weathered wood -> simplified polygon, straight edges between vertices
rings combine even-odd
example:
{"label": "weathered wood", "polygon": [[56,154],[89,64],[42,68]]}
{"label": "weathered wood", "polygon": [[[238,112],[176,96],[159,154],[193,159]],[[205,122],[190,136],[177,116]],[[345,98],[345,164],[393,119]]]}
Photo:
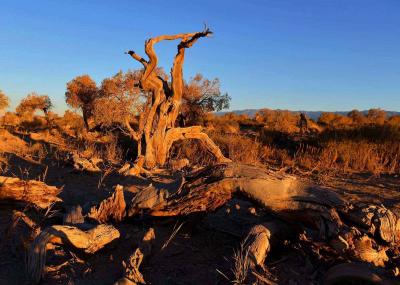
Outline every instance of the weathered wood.
{"label": "weathered wood", "polygon": [[166,206],[158,207],[154,208],[150,215],[161,216],[165,216],[186,215],[193,212],[206,211],[213,211],[230,199],[233,193],[240,193],[263,206],[273,212],[279,213],[283,217],[288,216],[293,217],[292,211],[303,211],[307,205],[316,205],[314,210],[318,211],[317,206],[326,207],[336,207],[345,204],[336,194],[325,189],[309,185],[293,176],[289,175],[281,174],[257,167],[253,166],[230,163],[216,165],[205,169],[186,177],[186,182],[182,190],[180,195],[171,196]]}
{"label": "weathered wood", "polygon": [[[161,166],[166,163],[172,144],[178,140],[189,139],[196,139],[200,141],[212,155],[214,155],[218,162],[224,162],[228,161],[224,156],[217,145],[202,130],[201,126],[196,126],[184,128],[175,127],[175,123],[179,114],[183,93],[183,67],[185,50],[193,45],[198,39],[209,36],[212,32],[207,28],[200,32],[171,35],[164,35],[152,38],[145,42],[145,52],[149,59],[147,60],[132,51],[127,52],[134,59],[141,63],[144,67],[144,71],[140,81],[141,88],[150,95],[139,117],[138,130],[133,130],[128,122],[127,128],[132,138],[137,141],[138,147],[138,155],[144,157],[144,167],[152,169],[157,166]],[[163,77],[158,75],[158,58],[154,49],[154,45],[165,40],[181,40],[177,47],[178,51],[175,57],[171,73],[171,80],[170,84]],[[142,149],[142,142],[144,142],[145,148]]]}
{"label": "weathered wood", "polygon": [[108,198],[104,200],[97,206],[93,206],[88,214],[88,217],[95,220],[100,223],[105,223],[111,220],[118,222],[122,221],[122,220],[126,215],[126,205],[123,190],[123,186],[117,185],[113,194]]}
{"label": "weathered wood", "polygon": [[13,201],[25,204],[32,204],[42,209],[45,209],[56,202],[61,202],[62,200],[56,196],[62,191],[54,186],[50,186],[41,181],[31,180],[22,180],[18,178],[10,177],[0,176],[0,200],[6,200]]}
{"label": "weathered wood", "polygon": [[251,229],[245,239],[245,246],[249,253],[250,260],[251,260],[250,264],[250,268],[253,268],[257,266],[263,265],[266,257],[270,250],[270,243],[271,233],[265,226],[261,225],[254,225]]}
{"label": "weathered wood", "polygon": [[27,257],[27,262],[26,266],[27,270],[27,275],[30,281],[35,284],[39,282],[43,275],[46,258],[46,247],[48,243],[65,244],[73,246],[74,248],[82,250],[86,253],[94,253],[101,249],[107,244],[120,237],[119,231],[111,225],[99,225],[87,231],[83,231],[76,227],[70,226],[55,225],[45,229],[35,238],[30,247]]}
{"label": "weathered wood", "polygon": [[[275,215],[299,229],[308,228],[312,230],[316,241],[327,243],[340,254],[354,260],[360,260],[372,263],[378,266],[384,266],[388,259],[387,251],[400,247],[400,220],[393,212],[383,206],[373,205],[356,206],[344,200],[331,189],[316,186],[290,175],[278,173],[256,167],[231,163],[217,165],[207,168],[188,176],[180,192],[168,198],[166,203],[153,207],[148,214],[155,216],[169,216],[188,215],[193,213],[213,211],[227,202],[235,194],[243,195],[256,202]],[[259,239],[264,239],[265,234],[261,234]],[[261,256],[258,260],[262,260]]]}
{"label": "weathered wood", "polygon": [[155,233],[153,228],[150,228],[144,235],[138,246],[133,254],[128,259],[127,263],[123,262],[123,267],[124,265],[125,271],[124,276],[114,283],[114,285],[121,285],[128,284],[132,285],[141,284],[146,284],[142,274],[140,273],[139,268],[144,258],[151,254],[152,245],[155,239]]}
{"label": "weathered wood", "polygon": [[135,196],[130,203],[128,211],[128,216],[132,216],[141,211],[142,210],[148,210],[158,206],[159,207],[165,204],[166,200],[168,196],[168,192],[164,189],[156,189],[151,183],[149,186],[143,189],[139,192]]}

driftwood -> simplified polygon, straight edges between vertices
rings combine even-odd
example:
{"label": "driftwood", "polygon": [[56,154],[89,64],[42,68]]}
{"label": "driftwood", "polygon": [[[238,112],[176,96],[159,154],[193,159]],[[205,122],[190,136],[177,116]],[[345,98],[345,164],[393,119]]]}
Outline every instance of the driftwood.
{"label": "driftwood", "polygon": [[112,220],[119,222],[125,217],[126,213],[125,208],[126,210],[126,205],[123,190],[123,186],[117,185],[113,194],[108,198],[101,202],[99,206],[93,206],[88,214],[88,217],[95,220],[100,223],[105,223]]}
{"label": "driftwood", "polygon": [[14,201],[25,204],[32,204],[42,209],[46,209],[47,208],[54,203],[62,201],[61,199],[57,197],[61,190],[56,187],[48,185],[40,181],[32,180],[22,180],[18,178],[10,177],[0,176],[0,200]]}
{"label": "driftwood", "polygon": [[[354,205],[344,200],[332,190],[307,183],[290,175],[282,174],[251,166],[230,163],[216,165],[198,172],[186,178],[186,182],[179,193],[170,196],[167,201],[152,208],[148,213],[153,216],[170,216],[187,215],[198,212],[213,211],[227,202],[235,194],[241,194],[256,202],[272,213],[300,230],[306,228],[312,229],[313,234],[312,239],[316,241],[327,242],[338,254],[347,255],[349,259],[359,260],[369,262],[382,267],[388,259],[387,251],[400,247],[400,220],[393,212],[380,205]],[[259,237],[264,239],[268,235],[266,231]]]}
{"label": "driftwood", "polygon": [[127,263],[123,262],[123,265],[125,269],[124,277],[123,277],[113,284],[116,285],[127,285],[146,284],[142,274],[140,273],[139,268],[144,258],[151,254],[152,245],[154,241],[155,237],[155,233],[153,228],[150,228],[144,235],[137,248],[133,254],[128,259]]}
{"label": "driftwood", "polygon": [[[310,184],[291,175],[283,174],[252,166],[229,163],[216,165],[199,171],[187,176],[177,192],[172,193],[150,186],[137,193],[130,203],[128,209],[128,217],[144,211],[149,215],[157,217],[190,215],[194,213],[214,211],[231,199],[233,195],[242,195],[257,203],[286,223],[286,232],[295,232],[299,233],[307,229],[311,235],[303,238],[309,242],[323,243],[330,247],[338,256],[346,257],[351,260],[368,262],[383,267],[392,255],[388,253],[399,248],[400,244],[400,220],[393,212],[383,206],[377,205],[354,205],[345,200],[331,189]],[[270,249],[271,238],[280,230],[272,224],[256,225],[248,234],[246,246],[248,247],[253,266],[262,265]],[[118,211],[125,208],[117,206],[114,196],[104,201],[98,209],[107,209]],[[122,187],[118,196],[123,201]],[[105,222],[108,218],[98,220]]]}
{"label": "driftwood", "polygon": [[27,275],[30,281],[35,284],[39,282],[44,272],[46,257],[46,247],[48,243],[63,244],[71,245],[75,248],[91,254],[96,252],[115,239],[119,238],[120,234],[118,230],[111,225],[99,225],[87,231],[83,231],[76,227],[70,226],[55,225],[45,229],[35,238],[30,247],[27,257],[26,270],[27,268]]}

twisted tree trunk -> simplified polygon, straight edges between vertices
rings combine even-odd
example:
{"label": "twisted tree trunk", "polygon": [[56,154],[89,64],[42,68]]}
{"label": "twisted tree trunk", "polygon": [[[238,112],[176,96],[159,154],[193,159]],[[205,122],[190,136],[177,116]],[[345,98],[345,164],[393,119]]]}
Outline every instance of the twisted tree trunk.
{"label": "twisted tree trunk", "polygon": [[[183,91],[183,68],[185,49],[190,47],[200,38],[209,36],[212,32],[207,28],[201,32],[170,35],[164,35],[150,39],[145,42],[145,51],[149,59],[147,61],[132,51],[128,52],[133,58],[141,63],[144,67],[144,71],[140,81],[140,86],[144,91],[150,95],[139,118],[138,130],[129,129],[131,135],[138,143],[138,156],[144,156],[144,167],[151,168],[164,165],[168,157],[169,150],[175,141],[186,139],[199,139],[209,152],[215,156],[218,162],[223,162],[227,160],[218,147],[202,130],[199,126],[184,128],[178,128],[174,126],[179,113]],[[154,49],[154,45],[159,42],[165,40],[175,40],[178,39],[182,40],[177,47],[177,51],[171,71],[171,81],[170,83],[157,74],[157,65],[158,59]]]}

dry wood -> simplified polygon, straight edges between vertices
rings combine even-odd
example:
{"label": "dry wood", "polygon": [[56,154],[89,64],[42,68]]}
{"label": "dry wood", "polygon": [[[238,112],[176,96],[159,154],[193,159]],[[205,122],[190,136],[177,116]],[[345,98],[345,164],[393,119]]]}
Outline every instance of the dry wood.
{"label": "dry wood", "polygon": [[119,237],[120,235],[119,231],[111,225],[99,225],[87,231],[82,231],[76,227],[68,226],[56,225],[44,229],[35,239],[32,243],[28,252],[26,265],[27,275],[30,281],[35,284],[39,282],[44,272],[46,257],[46,247],[48,243],[66,244],[74,247],[74,248],[82,250],[87,253],[94,253],[101,249],[106,245]]}
{"label": "dry wood", "polygon": [[[217,161],[221,162],[228,161],[224,156],[216,144],[203,132],[201,127],[197,126],[182,128],[175,127],[175,123],[180,111],[180,107],[183,93],[183,67],[185,50],[193,45],[198,39],[209,36],[213,32],[206,28],[200,32],[171,35],[164,35],[149,39],[145,43],[145,52],[149,59],[147,60],[132,51],[126,52],[134,59],[141,63],[144,67],[144,71],[140,81],[141,88],[150,95],[144,109],[141,113],[139,118],[138,129],[134,130],[128,122],[127,126],[132,138],[136,140],[138,144],[138,154],[144,156],[144,166],[148,168],[153,168],[156,166],[161,166],[165,164],[169,154],[169,150],[175,141],[187,139],[197,139],[203,144],[210,153],[214,155]],[[158,75],[157,70],[158,59],[153,46],[163,40],[181,40],[177,47],[178,51],[175,57],[171,71],[171,83],[169,84],[165,79]]]}
{"label": "dry wood", "polygon": [[161,189],[156,189],[151,183],[149,186],[143,189],[139,192],[136,195],[132,200],[129,206],[128,216],[132,216],[144,209],[151,209],[158,206],[164,205],[168,196],[168,191]]}
{"label": "dry wood", "polygon": [[[344,200],[331,189],[309,184],[293,176],[274,172],[251,166],[230,163],[216,165],[197,172],[186,178],[186,182],[179,193],[168,198],[166,203],[151,208],[150,215],[156,216],[168,216],[187,215],[197,212],[213,211],[227,202],[235,192],[243,195],[263,206],[268,210],[282,219],[292,224],[299,229],[306,227],[312,229],[315,234],[313,239],[320,241],[330,241],[331,247],[341,254],[345,253],[350,259],[360,260],[373,263],[377,266],[383,266],[388,259],[387,250],[400,247],[399,238],[400,234],[399,219],[393,212],[382,206],[375,205],[355,206]],[[259,240],[264,240],[267,235],[262,233]],[[256,260],[263,260],[262,255]]]}
{"label": "dry wood", "polygon": [[367,236],[364,236],[354,241],[354,247],[353,252],[354,256],[363,261],[372,263],[376,266],[384,267],[386,263],[389,259],[386,253],[387,248],[379,248],[373,239]]}
{"label": "dry wood", "polygon": [[270,243],[271,233],[265,226],[261,225],[256,225],[251,228],[245,240],[246,251],[248,249],[250,260],[250,268],[254,268],[257,266],[263,265],[266,257],[270,250]]}
{"label": "dry wood", "polygon": [[56,187],[50,186],[40,181],[32,180],[22,180],[18,178],[10,177],[0,176],[0,200],[5,200],[19,202],[25,204],[32,204],[42,209],[45,209],[56,202],[63,201],[57,197],[61,190]]}
{"label": "dry wood", "polygon": [[105,223],[111,220],[118,222],[122,221],[126,214],[126,205],[124,197],[123,186],[117,185],[113,194],[108,198],[103,201],[97,206],[93,206],[88,214],[88,217],[97,221],[100,223]]}
{"label": "dry wood", "polygon": [[150,228],[144,235],[142,239],[139,243],[138,247],[132,255],[128,259],[127,263],[123,262],[123,265],[125,269],[125,273],[123,277],[113,284],[116,285],[120,285],[129,284],[133,285],[138,284],[146,284],[142,274],[140,273],[139,268],[144,258],[151,254],[152,245],[154,241],[155,237],[155,233],[153,228]]}

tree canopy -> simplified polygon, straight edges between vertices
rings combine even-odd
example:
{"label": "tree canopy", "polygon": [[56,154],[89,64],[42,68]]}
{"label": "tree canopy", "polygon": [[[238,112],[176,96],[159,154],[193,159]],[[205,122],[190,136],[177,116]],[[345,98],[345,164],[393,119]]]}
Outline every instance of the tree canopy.
{"label": "tree canopy", "polygon": [[202,74],[198,74],[184,85],[183,92],[182,112],[189,124],[197,124],[204,116],[208,112],[218,111],[229,108],[231,98],[226,94],[228,93],[222,94],[220,88],[220,82],[218,78],[211,80],[204,78]]}
{"label": "tree canopy", "polygon": [[6,95],[1,89],[0,92],[0,111],[2,111],[9,107],[9,99]]}
{"label": "tree canopy", "polygon": [[81,109],[86,128],[89,128],[88,120],[92,117],[93,113],[94,103],[95,99],[100,96],[99,91],[94,80],[88,75],[82,75],[76,77],[67,83],[67,88],[65,95],[66,99],[66,103],[73,108],[77,109]]}
{"label": "tree canopy", "polygon": [[47,95],[40,95],[34,92],[30,93],[28,96],[21,100],[20,104],[16,107],[16,112],[21,115],[25,115],[32,116],[36,110],[41,110],[47,116],[49,111],[53,106],[53,105],[50,99]]}

